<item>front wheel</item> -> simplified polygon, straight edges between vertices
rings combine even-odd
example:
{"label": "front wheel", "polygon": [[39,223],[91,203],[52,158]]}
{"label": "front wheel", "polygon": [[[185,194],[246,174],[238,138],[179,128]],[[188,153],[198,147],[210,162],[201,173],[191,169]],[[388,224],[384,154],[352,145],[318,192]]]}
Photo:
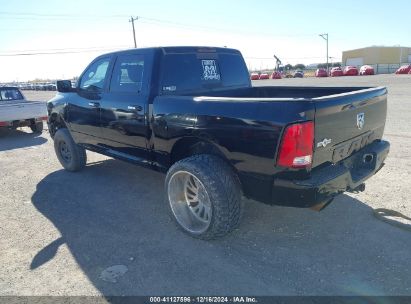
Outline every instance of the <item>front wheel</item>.
{"label": "front wheel", "polygon": [[61,164],[66,170],[74,172],[82,169],[86,166],[87,158],[86,152],[84,148],[76,144],[72,138],[69,132],[66,128],[58,129],[54,137],[54,146],[55,152]]}
{"label": "front wheel", "polygon": [[40,133],[38,134],[42,133],[43,129],[43,121],[38,121],[40,122],[36,122],[30,126],[30,130],[31,129],[33,133]]}
{"label": "front wheel", "polygon": [[172,216],[182,230],[194,237],[204,239],[212,239],[226,235],[236,228],[239,224],[242,212],[241,193],[241,188],[237,177],[230,166],[220,158],[210,155],[195,155],[175,163],[168,171],[165,183],[166,200],[171,211]]}

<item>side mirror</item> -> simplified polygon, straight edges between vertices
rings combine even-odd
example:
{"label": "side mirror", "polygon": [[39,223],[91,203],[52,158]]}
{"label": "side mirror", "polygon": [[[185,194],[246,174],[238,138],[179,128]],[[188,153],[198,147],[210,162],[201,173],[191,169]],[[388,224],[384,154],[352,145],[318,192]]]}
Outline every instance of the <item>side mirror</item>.
{"label": "side mirror", "polygon": [[57,87],[57,91],[63,93],[74,92],[76,91],[75,88],[72,87],[72,84],[70,80],[61,80],[56,82]]}

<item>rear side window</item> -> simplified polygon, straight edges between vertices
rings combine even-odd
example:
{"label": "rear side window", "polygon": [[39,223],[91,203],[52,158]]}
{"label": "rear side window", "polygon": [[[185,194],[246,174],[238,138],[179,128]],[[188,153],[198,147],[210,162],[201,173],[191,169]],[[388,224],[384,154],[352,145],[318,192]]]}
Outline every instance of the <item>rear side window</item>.
{"label": "rear side window", "polygon": [[172,55],[167,55],[164,57],[163,68],[163,72],[162,91],[166,94],[170,92],[178,92],[192,90],[197,90],[202,87],[201,82],[201,77],[202,71],[200,63],[195,54],[174,54]]}
{"label": "rear side window", "polygon": [[80,84],[80,88],[85,90],[94,91],[100,91],[103,89],[110,61],[110,58],[103,58],[98,60],[91,64],[84,73],[81,79]]}
{"label": "rear side window", "polygon": [[110,86],[110,92],[122,92],[137,93],[141,91],[144,71],[144,55],[123,55],[118,57],[114,68]]}
{"label": "rear side window", "polygon": [[198,91],[205,91],[217,88],[226,88],[236,86],[249,86],[248,73],[244,62],[241,56],[237,54],[210,54],[208,58],[206,53],[199,56],[195,53],[190,54],[169,54],[164,56],[162,83],[161,89],[164,94],[174,94],[183,92]]}
{"label": "rear side window", "polygon": [[0,89],[0,100],[3,101],[20,100],[24,99],[22,95],[19,90],[15,89]]}

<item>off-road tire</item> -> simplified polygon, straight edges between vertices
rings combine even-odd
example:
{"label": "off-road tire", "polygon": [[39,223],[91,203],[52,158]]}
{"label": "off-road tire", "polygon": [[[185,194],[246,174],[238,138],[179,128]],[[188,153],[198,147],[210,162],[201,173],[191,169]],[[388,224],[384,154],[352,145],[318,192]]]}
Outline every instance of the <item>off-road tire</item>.
{"label": "off-road tire", "polygon": [[[66,128],[62,128],[57,130],[54,137],[54,147],[57,157],[61,164],[66,170],[74,172],[82,170],[85,166],[87,161],[87,157],[86,152],[84,148],[76,144],[72,138],[69,132]],[[62,144],[64,146],[64,155],[62,151]],[[66,157],[70,154],[70,158]]]}
{"label": "off-road tire", "polygon": [[[217,156],[204,154],[200,154],[186,158],[175,163],[169,170],[166,177],[165,184],[166,202],[173,219],[180,228],[191,236],[197,238],[207,240],[223,237],[238,227],[242,216],[243,209],[241,185],[237,176],[229,164]],[[210,223],[206,231],[199,233],[193,233],[180,224],[172,210],[168,191],[170,179],[176,172],[188,172],[198,178],[206,190],[210,199],[212,211]]]}

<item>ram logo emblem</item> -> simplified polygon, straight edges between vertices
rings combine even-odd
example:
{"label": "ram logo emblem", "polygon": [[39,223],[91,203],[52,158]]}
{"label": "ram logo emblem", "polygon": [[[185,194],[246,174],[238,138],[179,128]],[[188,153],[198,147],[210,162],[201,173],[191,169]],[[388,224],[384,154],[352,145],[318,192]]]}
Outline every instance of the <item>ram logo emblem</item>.
{"label": "ram logo emblem", "polygon": [[357,114],[357,126],[359,130],[360,128],[360,131],[363,127],[365,123],[365,115],[364,113],[361,113]]}
{"label": "ram logo emblem", "polygon": [[333,141],[330,139],[324,138],[323,140],[317,143],[317,148],[324,147],[324,148]]}

